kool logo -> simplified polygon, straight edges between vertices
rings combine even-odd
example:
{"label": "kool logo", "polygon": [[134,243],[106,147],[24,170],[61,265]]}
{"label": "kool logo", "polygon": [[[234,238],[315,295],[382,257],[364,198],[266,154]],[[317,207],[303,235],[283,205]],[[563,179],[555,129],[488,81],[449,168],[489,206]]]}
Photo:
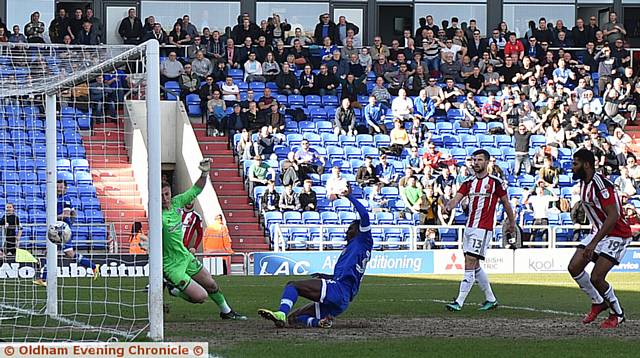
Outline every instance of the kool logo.
{"label": "kool logo", "polygon": [[555,263],[554,259],[546,260],[531,260],[530,258],[529,263],[529,268],[535,271],[554,271],[555,269]]}
{"label": "kool logo", "polygon": [[286,257],[274,255],[268,255],[260,259],[260,270],[259,275],[305,275],[309,274],[310,263],[307,261],[297,261]]}

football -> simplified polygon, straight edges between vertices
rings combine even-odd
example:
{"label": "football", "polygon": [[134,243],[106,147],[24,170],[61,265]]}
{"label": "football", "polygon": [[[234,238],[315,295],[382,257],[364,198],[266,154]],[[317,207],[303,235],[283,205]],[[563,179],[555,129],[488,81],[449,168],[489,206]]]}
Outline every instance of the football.
{"label": "football", "polygon": [[48,238],[52,243],[57,244],[64,244],[70,240],[72,234],[71,229],[68,224],[62,221],[57,221],[54,225],[49,228],[48,233]]}

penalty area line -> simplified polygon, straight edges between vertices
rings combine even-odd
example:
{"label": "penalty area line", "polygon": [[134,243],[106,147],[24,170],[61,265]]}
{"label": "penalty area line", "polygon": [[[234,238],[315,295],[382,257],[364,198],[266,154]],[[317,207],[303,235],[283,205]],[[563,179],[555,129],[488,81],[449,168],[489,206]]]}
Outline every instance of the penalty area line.
{"label": "penalty area line", "polygon": [[[502,308],[506,309],[523,311],[543,313],[562,315],[569,316],[582,316],[581,314],[563,311],[559,311],[546,309],[541,309],[530,307],[513,306],[498,304],[498,308]],[[431,302],[435,303],[446,304],[451,303],[451,301],[442,300],[438,299],[430,299]],[[483,304],[472,303],[467,303],[468,305],[481,306]]]}

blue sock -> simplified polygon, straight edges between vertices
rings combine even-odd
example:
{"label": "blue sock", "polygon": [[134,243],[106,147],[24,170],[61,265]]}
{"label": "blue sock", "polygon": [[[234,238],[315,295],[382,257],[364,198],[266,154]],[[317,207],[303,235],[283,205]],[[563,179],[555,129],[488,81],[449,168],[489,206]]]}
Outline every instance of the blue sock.
{"label": "blue sock", "polygon": [[318,324],[320,320],[314,317],[307,315],[301,315],[296,317],[297,322],[304,326],[309,327],[318,327]]}
{"label": "blue sock", "polygon": [[75,255],[75,259],[78,264],[84,267],[94,269],[96,268],[95,264],[93,264],[93,262],[87,258],[80,254],[76,253]]}
{"label": "blue sock", "polygon": [[297,300],[298,294],[297,290],[294,286],[289,284],[290,285],[285,286],[281,299],[279,311],[284,312],[287,316]]}

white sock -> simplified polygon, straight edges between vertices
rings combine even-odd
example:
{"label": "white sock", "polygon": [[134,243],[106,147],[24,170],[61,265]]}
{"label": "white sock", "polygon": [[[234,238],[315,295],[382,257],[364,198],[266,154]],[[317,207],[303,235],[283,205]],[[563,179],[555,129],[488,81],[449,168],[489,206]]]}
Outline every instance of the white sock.
{"label": "white sock", "polygon": [[485,293],[486,301],[493,302],[497,301],[493,293],[487,276],[483,269],[480,267],[475,270],[475,277],[478,284],[483,292]]}
{"label": "white sock", "polygon": [[577,276],[573,277],[573,278],[577,283],[582,291],[586,293],[591,299],[593,304],[600,304],[604,302],[603,298],[595,288],[591,282],[589,274],[584,271]]}
{"label": "white sock", "polygon": [[610,305],[611,310],[618,316],[622,316],[623,313],[621,307],[617,298],[611,285],[609,285],[609,289],[605,292],[605,296]]}
{"label": "white sock", "polygon": [[457,298],[456,297],[456,302],[461,306],[463,306],[467,296],[472,288],[475,281],[475,270],[465,270],[464,277],[460,284],[459,294]]}

